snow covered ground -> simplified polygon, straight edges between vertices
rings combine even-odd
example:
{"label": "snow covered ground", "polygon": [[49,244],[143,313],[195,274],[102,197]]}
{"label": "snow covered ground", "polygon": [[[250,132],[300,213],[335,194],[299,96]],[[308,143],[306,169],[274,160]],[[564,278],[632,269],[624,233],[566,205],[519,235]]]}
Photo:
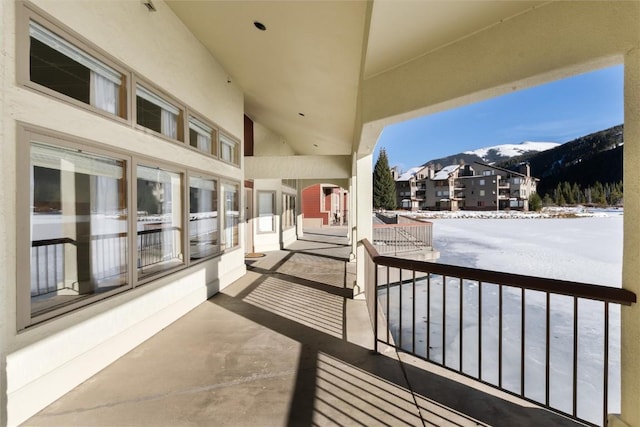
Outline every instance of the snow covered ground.
{"label": "snow covered ground", "polygon": [[[434,224],[434,247],[442,253],[438,262],[485,269],[619,287],[621,282],[622,256],[622,210],[569,212],[563,210],[560,215],[578,216],[573,218],[557,218],[558,212],[547,212],[542,215],[524,215],[516,213],[504,218],[504,213],[465,213],[467,218],[461,219],[459,213],[449,214],[449,218],[429,218]],[[474,376],[478,374],[479,319],[478,300],[479,287],[477,282],[463,281],[463,328],[459,328],[460,284],[457,279],[448,279],[445,292],[446,312],[443,348],[442,276],[432,277],[430,290],[423,279],[416,284],[416,318],[412,319],[413,296],[410,283],[402,286],[402,325],[399,324],[400,287],[392,287],[388,296],[390,305],[390,328],[397,343],[402,335],[402,346],[410,349],[413,343],[411,325],[415,324],[416,353],[440,363],[445,359],[446,366],[459,369],[460,342],[463,346],[462,371]],[[601,424],[602,416],[604,324],[603,304],[590,301],[580,301],[578,308],[578,417]],[[573,351],[573,298],[554,295],[551,299],[550,362],[550,405],[566,412],[572,411]],[[525,396],[544,402],[546,360],[545,347],[546,301],[543,293],[526,291]],[[521,295],[519,290],[505,287],[503,295],[503,387],[520,393],[520,363]],[[482,284],[482,376],[485,381],[498,383],[498,289],[496,285]],[[609,382],[609,413],[619,412],[620,308],[612,304],[610,309]],[[386,307],[387,294],[383,289],[380,294],[382,307]],[[427,324],[429,329],[429,352],[427,356]],[[430,308],[427,313],[427,294]]]}

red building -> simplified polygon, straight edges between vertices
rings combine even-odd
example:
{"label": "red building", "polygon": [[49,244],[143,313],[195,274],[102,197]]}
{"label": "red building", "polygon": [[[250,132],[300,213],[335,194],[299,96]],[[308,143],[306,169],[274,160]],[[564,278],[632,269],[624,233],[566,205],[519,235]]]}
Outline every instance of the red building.
{"label": "red building", "polygon": [[319,227],[331,225],[340,225],[345,224],[348,212],[348,191],[332,184],[315,184],[302,190],[302,204],[303,224],[307,227]]}

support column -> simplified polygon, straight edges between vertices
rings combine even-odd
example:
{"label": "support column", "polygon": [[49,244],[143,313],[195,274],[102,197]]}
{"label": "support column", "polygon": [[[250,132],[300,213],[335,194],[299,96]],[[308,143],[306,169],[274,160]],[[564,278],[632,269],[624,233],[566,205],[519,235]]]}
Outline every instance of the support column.
{"label": "support column", "polygon": [[356,161],[356,178],[357,182],[354,206],[356,210],[355,216],[356,220],[356,227],[354,239],[356,245],[357,277],[356,275],[357,287],[353,292],[360,298],[364,297],[365,264],[364,263],[364,247],[356,243],[366,238],[372,240],[372,174],[373,170],[372,163],[372,154],[357,160]]}
{"label": "support column", "polygon": [[[640,49],[636,48],[625,56],[624,97],[624,165],[625,204],[623,258],[623,287],[640,296],[640,219],[640,140]],[[610,417],[610,426],[623,426],[640,427],[640,359],[640,302],[628,307],[622,307],[621,348],[621,415]]]}

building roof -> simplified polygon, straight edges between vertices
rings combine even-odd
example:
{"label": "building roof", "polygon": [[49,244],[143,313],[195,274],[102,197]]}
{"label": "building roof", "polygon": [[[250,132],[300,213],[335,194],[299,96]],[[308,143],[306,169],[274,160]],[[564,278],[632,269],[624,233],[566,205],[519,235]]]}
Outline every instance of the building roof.
{"label": "building roof", "polygon": [[419,167],[415,167],[408,170],[397,177],[396,181],[408,181],[412,178],[415,177],[416,174],[423,169],[423,165]]}
{"label": "building roof", "polygon": [[460,166],[458,165],[450,165],[445,167],[436,173],[432,179],[433,180],[444,180],[449,179],[450,175],[460,168]]}

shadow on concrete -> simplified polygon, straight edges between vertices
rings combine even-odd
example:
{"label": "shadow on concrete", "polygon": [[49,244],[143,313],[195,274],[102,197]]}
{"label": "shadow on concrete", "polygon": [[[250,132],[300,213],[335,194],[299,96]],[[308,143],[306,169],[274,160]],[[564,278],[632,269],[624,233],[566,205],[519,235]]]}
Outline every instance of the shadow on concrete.
{"label": "shadow on concrete", "polygon": [[[279,278],[309,289],[298,289],[303,293],[310,290],[325,293],[313,302],[299,299],[299,295],[274,292],[275,286],[265,286],[275,277],[273,273],[263,275],[234,296],[222,293],[210,298],[210,302],[300,343],[301,347],[296,374],[296,379],[288,416],[288,426],[323,424],[323,418],[339,425],[363,424],[414,425],[431,425],[446,421],[455,425],[534,426],[575,426],[580,424],[541,408],[513,402],[410,364],[400,362],[395,353],[391,352],[391,357],[375,353],[364,347],[348,342],[346,332],[348,326],[344,302],[341,315],[331,314],[331,307],[340,305],[337,301],[329,299],[339,297],[334,293],[323,292],[333,287],[323,287],[303,279],[285,276]],[[254,296],[260,294],[263,305],[256,305]]]}

